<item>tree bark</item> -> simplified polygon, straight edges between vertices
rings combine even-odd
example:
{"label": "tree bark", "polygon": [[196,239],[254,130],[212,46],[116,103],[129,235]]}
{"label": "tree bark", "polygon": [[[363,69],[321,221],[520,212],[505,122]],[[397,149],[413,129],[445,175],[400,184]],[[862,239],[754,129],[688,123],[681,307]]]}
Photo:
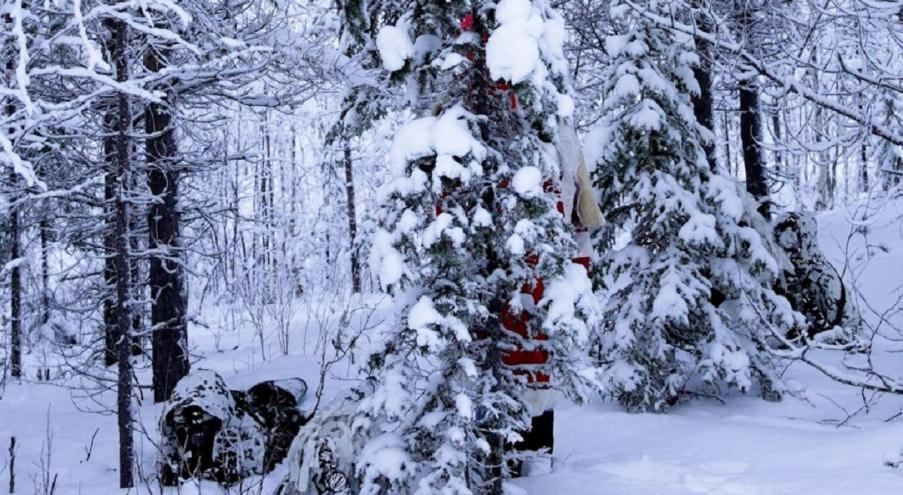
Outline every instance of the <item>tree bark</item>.
{"label": "tree bark", "polygon": [[45,213],[39,224],[41,267],[42,291],[41,299],[42,313],[41,319],[43,324],[49,323],[51,312],[51,298],[49,278],[49,253],[50,231],[50,220]]}
{"label": "tree bark", "polygon": [[[710,43],[704,39],[697,37],[696,41],[697,51],[701,62],[693,68],[694,75],[700,87],[700,93],[691,97],[697,122],[712,133],[712,139],[704,142],[703,147],[710,168],[714,173],[718,170],[714,137],[714,131],[715,127],[713,109],[713,92],[712,69],[711,63],[712,59],[712,48]],[[697,18],[697,24],[700,30],[707,33],[712,31],[711,21],[706,14],[700,13]],[[696,0],[697,8],[700,2]]]}
{"label": "tree bark", "polygon": [[[126,196],[129,187],[130,165],[130,148],[128,135],[131,119],[128,95],[120,92],[116,94],[115,109],[107,115],[115,115],[107,120],[115,125],[115,139],[104,144],[105,158],[114,160],[110,163],[113,174],[108,174],[106,186],[112,186],[115,199],[111,225],[111,233],[108,237],[114,248],[111,258],[115,275],[115,347],[118,364],[117,395],[117,413],[119,440],[119,471],[121,489],[134,487],[133,467],[135,459],[134,454],[132,394],[131,340],[130,336],[131,318],[129,267],[129,205]],[[125,82],[128,77],[128,65],[126,54],[128,32],[126,24],[121,20],[107,19],[103,23],[109,34],[107,45],[111,61],[115,68],[117,82]]]}
{"label": "tree bark", "polygon": [[[116,266],[113,254],[115,250],[115,239],[112,228],[108,228],[104,237],[104,268],[103,272],[105,288],[103,303],[104,339],[104,364],[109,367],[118,361],[118,354],[116,343],[118,339],[117,334],[116,305],[114,288],[117,280]],[[104,211],[107,224],[112,226],[116,212],[115,205],[117,176],[116,154],[117,150],[118,136],[115,132],[118,120],[116,115],[117,111],[114,105],[107,109],[104,119],[104,129],[106,134],[103,144],[104,159],[107,166],[104,185]]]}
{"label": "tree bark", "polygon": [[731,146],[730,122],[730,118],[727,112],[722,113],[724,152],[724,159],[728,174],[734,176],[736,175],[734,171]]}
{"label": "tree bark", "polygon": [[346,199],[348,220],[350,256],[352,284],[352,292],[357,293],[361,292],[360,263],[356,247],[357,239],[357,230],[355,200],[355,194],[353,172],[353,165],[351,149],[349,140],[346,135],[343,139],[343,145]]}
{"label": "tree bark", "polygon": [[768,187],[766,182],[760,145],[761,137],[761,117],[760,113],[758,89],[754,81],[750,80],[741,81],[739,92],[740,109],[741,143],[743,150],[743,154],[747,191],[760,201],[766,199],[768,195]]}
{"label": "tree bark", "polygon": [[[176,165],[177,149],[173,124],[173,96],[168,92],[163,103],[148,103],[145,109],[145,129],[148,136],[146,143],[147,181],[150,192],[154,199],[148,209],[148,247],[151,254],[149,262],[148,276],[151,300],[152,358],[154,401],[159,403],[169,399],[177,382],[188,374],[190,367],[187,344],[187,296],[185,288],[180,241],[180,228],[181,214],[178,204],[178,191],[179,173]],[[165,55],[152,45],[145,54],[145,67],[152,72],[158,72],[165,67]]]}
{"label": "tree bark", "polygon": [[[740,136],[746,179],[746,189],[760,204],[759,211],[767,218],[769,217],[768,204],[769,190],[765,175],[763,152],[761,148],[762,134],[762,124],[759,100],[759,90],[755,75],[739,81]],[[753,30],[753,12],[748,4],[739,6],[739,16],[738,23],[748,43],[754,45],[757,37]]]}
{"label": "tree bark", "polygon": [[[13,378],[20,378],[22,373],[21,304],[22,285],[20,264],[17,260],[21,257],[19,214],[18,206],[9,208],[10,262],[14,263],[10,271],[10,373]],[[13,189],[18,186],[16,173],[12,171],[10,179]]]}
{"label": "tree bark", "polygon": [[860,145],[860,191],[864,193],[868,192],[870,188],[869,174],[868,169],[868,152],[866,139],[864,138]]}
{"label": "tree bark", "polygon": [[[22,291],[21,274],[21,268],[16,260],[21,256],[20,248],[19,215],[18,207],[9,207],[9,228],[10,242],[9,261],[14,263],[10,271],[10,372],[12,377],[20,379],[22,368],[21,329],[21,295]],[[11,52],[4,66],[5,71],[12,80],[15,69],[15,58]],[[11,171],[9,176],[11,189],[15,196],[15,190],[18,186],[18,177],[15,171]],[[14,103],[10,103],[2,109],[7,116],[12,116],[15,112]],[[13,20],[9,13],[3,13],[2,18],[4,26],[12,26]],[[5,131],[10,136],[15,135],[16,129],[11,127]]]}

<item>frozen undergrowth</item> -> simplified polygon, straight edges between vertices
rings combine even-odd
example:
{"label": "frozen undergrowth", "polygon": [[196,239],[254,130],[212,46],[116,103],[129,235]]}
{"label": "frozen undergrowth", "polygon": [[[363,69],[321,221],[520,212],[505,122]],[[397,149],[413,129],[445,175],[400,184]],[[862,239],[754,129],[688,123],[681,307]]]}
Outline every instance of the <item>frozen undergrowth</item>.
{"label": "frozen undergrowth", "polygon": [[[791,397],[778,404],[738,395],[726,396],[723,403],[705,398],[677,407],[666,415],[624,413],[613,403],[561,408],[557,411],[555,465],[551,474],[517,480],[515,484],[532,494],[568,493],[618,495],[769,495],[815,493],[822,495],[898,495],[903,487],[903,473],[883,464],[903,447],[903,418],[889,420],[903,408],[903,398],[886,396],[866,412],[847,418],[863,405],[858,391],[832,383],[813,370],[796,364],[787,374],[806,400]],[[0,482],[6,491],[9,476],[7,447],[11,436],[16,436],[16,493],[39,493],[46,473],[56,480],[56,494],[118,494],[116,466],[116,416],[81,411],[92,404],[84,400],[73,400],[69,390],[56,385],[27,381],[7,384],[0,400]],[[318,382],[320,327],[335,332],[340,311],[326,311],[308,303],[296,317],[290,355],[281,356],[274,335],[268,361],[261,361],[258,339],[247,325],[220,332],[195,325],[191,329],[191,342],[199,359],[195,365],[220,371],[231,387],[245,387],[263,379],[300,376],[313,385]],[[861,236],[852,244],[850,262],[865,267],[855,273],[862,291],[874,308],[886,308],[894,302],[903,262],[899,216],[903,214],[903,202],[889,205],[870,225],[868,240],[872,258],[868,259]],[[849,225],[847,211],[834,211],[820,216],[820,242],[829,259],[842,267]],[[150,404],[146,394],[138,414],[149,435],[138,435],[142,475],[153,470],[156,420],[162,407]],[[340,393],[350,382],[340,379],[354,372],[347,360],[334,367],[326,389],[329,397]],[[903,362],[886,341],[876,359],[886,369],[903,375]],[[181,494],[223,492],[211,483],[184,485]],[[282,467],[265,479],[262,493],[268,494],[285,471]],[[198,318],[209,324],[227,320],[212,309]],[[384,319],[392,311],[383,302],[370,323]],[[143,485],[130,493],[160,493]],[[112,393],[100,395],[101,402],[113,404]],[[305,321],[311,311],[322,315],[314,321]],[[367,304],[377,305],[378,298],[367,298]]]}

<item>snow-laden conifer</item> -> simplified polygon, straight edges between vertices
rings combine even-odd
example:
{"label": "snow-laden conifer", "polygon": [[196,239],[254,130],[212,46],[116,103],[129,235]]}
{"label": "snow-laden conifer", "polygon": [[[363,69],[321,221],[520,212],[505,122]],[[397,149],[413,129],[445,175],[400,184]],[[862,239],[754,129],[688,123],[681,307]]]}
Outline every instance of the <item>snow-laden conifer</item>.
{"label": "snow-laden conifer", "polygon": [[[570,119],[573,105],[567,91],[562,19],[542,0],[508,0],[470,3],[417,0],[402,16],[389,17],[374,39],[388,88],[402,86],[405,104],[416,117],[398,129],[388,158],[394,177],[381,193],[380,228],[373,237],[372,264],[383,288],[394,296],[398,318],[379,339],[385,343],[371,356],[366,370],[375,377],[375,390],[358,401],[349,421],[348,441],[355,456],[353,483],[361,494],[502,493],[508,474],[510,447],[528,426],[531,413],[525,398],[530,374],[503,365],[503,354],[517,348],[547,350],[550,360],[529,373],[551,375],[553,386],[576,400],[585,398],[595,383],[584,353],[595,309],[586,269],[570,260],[577,253],[568,224],[558,210],[557,182],[560,174],[555,147],[560,119]],[[502,329],[502,314],[525,321],[533,334],[541,332],[548,338],[525,338]],[[316,436],[315,427],[297,439],[296,446],[311,445],[306,438]],[[531,295],[542,283],[544,296],[536,305]]]}
{"label": "snow-laden conifer", "polygon": [[771,288],[780,268],[763,219],[755,210],[755,204],[732,180],[711,172],[702,143],[710,133],[696,122],[690,97],[700,90],[691,69],[698,60],[691,37],[658,27],[649,17],[669,18],[687,5],[654,0],[638,2],[639,9],[632,9],[627,2],[615,2],[611,11],[621,33],[605,40],[610,62],[605,73],[602,132],[593,133],[605,139],[593,176],[609,226],[595,241],[602,266],[599,278],[604,287],[605,317],[594,353],[605,368],[609,393],[634,410],[660,410],[700,387],[726,385],[748,392],[757,385],[764,395],[773,396],[779,389],[767,347],[800,323],[800,316]]}

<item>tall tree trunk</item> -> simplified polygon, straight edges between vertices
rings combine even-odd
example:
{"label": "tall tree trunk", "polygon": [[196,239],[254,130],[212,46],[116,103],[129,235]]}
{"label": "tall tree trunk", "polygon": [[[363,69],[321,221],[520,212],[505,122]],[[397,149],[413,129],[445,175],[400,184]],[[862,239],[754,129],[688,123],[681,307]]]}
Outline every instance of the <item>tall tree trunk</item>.
{"label": "tall tree trunk", "polygon": [[[22,365],[21,330],[21,295],[22,291],[21,274],[21,269],[17,260],[20,256],[19,208],[13,205],[8,212],[10,244],[9,261],[15,263],[10,271],[10,372],[12,377],[17,378],[21,377]],[[4,70],[11,81],[14,77],[16,57],[11,53],[7,53],[8,57],[4,66]],[[18,177],[15,171],[11,171],[9,178],[10,187],[13,192],[13,197],[18,186]],[[5,30],[13,26],[13,19],[9,13],[5,13],[0,17]],[[15,113],[15,107],[10,98],[10,103],[3,108],[4,115],[11,116]],[[8,136],[15,136],[16,128],[10,128],[5,130]],[[4,47],[0,54],[8,51],[12,52],[12,47]]]}
{"label": "tall tree trunk", "polygon": [[[173,97],[168,91],[163,103],[148,103],[145,109],[145,130],[148,136],[146,143],[147,180],[150,193],[155,199],[148,208],[148,248],[151,253],[148,272],[151,300],[152,358],[154,402],[162,402],[169,399],[177,382],[188,374],[190,365],[187,344],[187,295],[185,289],[180,241],[180,225],[181,215],[178,204],[178,184],[177,149],[172,119],[173,115]],[[164,68],[166,54],[151,46],[145,54],[145,66],[149,72],[158,72]]]}
{"label": "tall tree trunk", "polygon": [[359,293],[361,289],[361,284],[360,263],[357,250],[357,228],[355,202],[355,193],[353,173],[353,166],[352,155],[349,137],[343,136],[343,145],[345,182],[348,222],[352,287],[353,293]]}
{"label": "tall tree trunk", "polygon": [[[10,273],[10,372],[12,377],[20,378],[22,373],[21,298],[22,291],[21,272],[21,263],[18,261],[21,255],[19,215],[19,206],[9,207],[9,226],[10,246],[9,261],[13,263]],[[16,173],[12,172],[10,176],[10,182],[13,189],[17,187],[18,182]]]}
{"label": "tall tree trunk", "polygon": [[[118,364],[117,397],[117,411],[119,442],[119,468],[121,489],[134,487],[133,468],[135,459],[134,454],[132,390],[131,340],[130,336],[131,316],[129,269],[129,210],[126,195],[129,188],[130,160],[129,132],[131,119],[128,94],[119,92],[116,97],[115,110],[109,113],[115,116],[106,120],[115,126],[115,138],[113,142],[105,142],[104,152],[113,152],[104,156],[113,162],[109,164],[113,173],[108,175],[107,186],[113,187],[114,210],[109,227],[112,232],[109,236],[115,251],[107,257],[112,260],[115,275],[115,347]],[[121,20],[107,19],[103,23],[109,34],[107,45],[110,59],[114,66],[118,83],[128,79],[128,66],[126,55],[128,41],[127,25]]]}
{"label": "tall tree trunk", "polygon": [[42,292],[41,297],[42,314],[41,319],[43,324],[49,323],[51,312],[51,298],[49,278],[49,253],[50,231],[50,219],[44,214],[39,223],[39,230],[40,244]]}
{"label": "tall tree trunk", "polygon": [[864,193],[868,192],[870,188],[868,165],[868,151],[866,138],[863,139],[860,145],[860,191]]}
{"label": "tall tree trunk", "polygon": [[[139,258],[132,255],[129,260],[129,273],[132,295],[132,300],[139,304],[137,307],[132,307],[131,311],[132,315],[131,332],[131,354],[134,356],[139,356],[144,354],[143,344],[141,336],[143,329],[143,306],[139,306],[144,300],[144,286],[142,282],[141,263]],[[141,248],[141,241],[137,234],[140,229],[139,224],[143,219],[133,211],[129,216],[130,246],[130,252],[135,253],[139,252]],[[133,180],[130,184],[130,188],[137,188],[137,183]]]}
{"label": "tall tree trunk", "polygon": [[[115,285],[117,280],[116,265],[113,254],[116,248],[113,228],[108,228],[104,236],[104,268],[103,272],[105,288],[103,302],[104,340],[104,362],[107,367],[116,363],[118,359],[117,343],[117,323]],[[107,168],[105,173],[104,192],[104,213],[108,225],[113,225],[116,212],[117,162],[116,160],[118,137],[115,133],[118,121],[115,103],[106,112],[104,119],[104,130],[106,134],[103,144],[104,157]]]}
{"label": "tall tree trunk", "polygon": [[[293,124],[291,130],[290,179],[289,217],[288,230],[288,238],[293,241],[296,235],[297,217],[298,181],[298,149],[299,143],[296,129]],[[295,267],[293,262],[292,267]]]}
{"label": "tall tree trunk", "polygon": [[269,112],[265,110],[263,127],[264,135],[264,159],[261,178],[262,207],[263,239],[263,273],[265,286],[264,291],[266,302],[273,301],[275,294],[276,267],[274,262],[275,258],[275,247],[273,230],[275,216],[274,189],[273,151],[271,130],[269,124]]}
{"label": "tall tree trunk", "polygon": [[[700,87],[700,93],[691,97],[697,122],[711,132],[712,139],[705,141],[703,146],[709,166],[713,172],[717,171],[717,162],[714,138],[713,90],[712,69],[712,46],[707,40],[697,37],[696,41],[697,51],[701,62],[693,68],[694,75]],[[709,34],[712,30],[712,24],[708,15],[699,12],[696,21],[699,29]],[[694,6],[698,8],[702,2],[698,0],[694,0]]]}
{"label": "tall tree trunk", "polygon": [[266,152],[265,173],[264,177],[266,181],[266,204],[265,239],[266,243],[265,252],[266,256],[265,261],[267,269],[268,282],[267,284],[269,301],[273,301],[275,296],[277,275],[276,272],[276,248],[274,228],[275,224],[275,186],[274,182],[275,174],[273,163],[274,163],[274,151],[272,143],[272,132],[269,126],[269,114],[267,110],[265,114],[265,127],[266,131],[265,138]]}
{"label": "tall tree trunk", "polygon": [[[759,90],[755,75],[739,80],[740,134],[746,180],[746,189],[760,204],[760,211],[767,219],[769,215],[768,208],[768,200],[769,190],[765,175],[763,152],[761,148],[762,136],[762,125],[759,98]],[[748,44],[755,50],[756,35],[753,31],[753,13],[751,5],[745,4],[740,6],[738,13],[739,17],[738,22]]]}

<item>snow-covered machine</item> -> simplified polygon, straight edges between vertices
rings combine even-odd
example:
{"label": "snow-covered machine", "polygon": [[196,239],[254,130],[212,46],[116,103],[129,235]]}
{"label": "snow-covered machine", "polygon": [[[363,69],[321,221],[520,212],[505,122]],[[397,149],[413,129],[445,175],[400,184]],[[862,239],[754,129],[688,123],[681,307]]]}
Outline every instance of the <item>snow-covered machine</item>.
{"label": "snow-covered machine", "polygon": [[349,495],[356,492],[353,462],[354,456],[354,434],[351,420],[360,401],[372,395],[375,389],[375,380],[368,378],[350,390],[346,396],[334,402],[312,419],[307,428],[302,429],[291,445],[287,458],[288,474],[274,495]]}
{"label": "snow-covered machine", "polygon": [[808,324],[805,337],[831,343],[852,343],[861,326],[860,315],[839,273],[829,262],[818,246],[817,237],[817,225],[813,216],[805,213],[789,212],[776,219],[774,230],[775,241],[789,261],[779,279],[776,291],[788,299],[794,309],[805,316]]}
{"label": "snow-covered machine", "polygon": [[246,399],[250,410],[265,431],[267,438],[267,443],[264,461],[265,470],[269,470],[284,459],[293,440],[297,435],[306,418],[298,406],[303,399],[307,392],[307,385],[305,381],[299,378],[286,379],[261,382],[248,389],[246,393]]}
{"label": "snow-covered machine", "polygon": [[307,390],[307,384],[299,378],[261,382],[246,391],[229,390],[221,377],[212,370],[195,370],[179,382],[164,409],[160,424],[161,434],[161,456],[159,467],[161,481],[168,486],[176,485],[181,480],[192,478],[212,479],[224,484],[231,484],[244,477],[269,471],[284,458],[291,440],[296,436],[305,417],[298,407]]}

